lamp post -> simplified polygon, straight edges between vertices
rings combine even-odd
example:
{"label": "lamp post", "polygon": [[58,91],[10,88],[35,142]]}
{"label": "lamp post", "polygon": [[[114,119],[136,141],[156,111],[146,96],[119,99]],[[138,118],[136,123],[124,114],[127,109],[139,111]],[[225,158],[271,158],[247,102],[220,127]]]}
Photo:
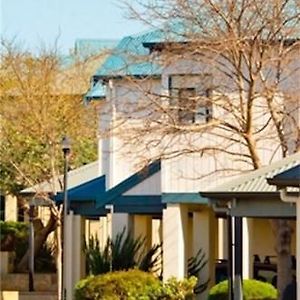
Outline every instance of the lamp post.
{"label": "lamp post", "polygon": [[65,244],[67,233],[68,235],[66,221],[67,223],[67,216],[69,213],[68,197],[67,193],[68,177],[68,169],[69,155],[71,150],[71,146],[70,141],[65,135],[62,140],[61,144],[64,157],[64,180],[63,191],[64,195],[63,202],[63,231],[62,246],[63,244],[62,251],[62,268],[63,272],[62,283],[63,281],[62,288],[62,295],[61,299],[65,300],[67,295],[66,294],[66,289],[67,269],[65,264],[66,262],[66,242]]}
{"label": "lamp post", "polygon": [[34,205],[32,201],[30,202],[29,215],[29,247],[30,251],[29,262],[29,274],[28,272],[29,278],[29,292],[34,291],[34,277],[33,279],[34,273],[34,228],[33,224],[34,212]]}

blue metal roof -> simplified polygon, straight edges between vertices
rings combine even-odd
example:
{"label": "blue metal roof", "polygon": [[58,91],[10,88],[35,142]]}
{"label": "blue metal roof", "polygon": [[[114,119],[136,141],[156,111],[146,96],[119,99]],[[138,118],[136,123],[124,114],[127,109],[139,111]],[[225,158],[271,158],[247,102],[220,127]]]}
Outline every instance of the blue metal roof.
{"label": "blue metal roof", "polygon": [[114,205],[114,212],[124,213],[139,214],[153,214],[151,215],[158,214],[156,215],[161,214],[166,205],[162,203],[161,195],[139,195],[135,196],[122,196],[118,198],[110,203]]}
{"label": "blue metal roof", "polygon": [[97,54],[102,51],[112,49],[116,46],[118,42],[117,40],[107,39],[76,39],[75,44],[75,55],[80,55],[80,57],[86,57]]}
{"label": "blue metal roof", "polygon": [[98,208],[104,205],[105,204],[113,204],[113,201],[116,201],[124,193],[143,181],[149,177],[156,173],[161,169],[161,165],[160,160],[157,160],[141,170],[132,175],[114,187],[102,194],[97,195],[96,200],[96,207]]}
{"label": "blue metal roof", "polygon": [[84,98],[86,101],[95,100],[104,99],[106,96],[106,87],[102,82],[100,79],[96,84],[91,87],[85,95]]}
{"label": "blue metal roof", "polygon": [[286,171],[280,173],[271,178],[267,179],[268,183],[274,185],[281,187],[293,186],[294,187],[300,187],[300,164],[299,164],[295,166],[286,170]]}
{"label": "blue metal roof", "polygon": [[[103,175],[87,182],[74,187],[70,189],[68,189],[68,198],[71,203],[73,202],[80,201],[78,202],[85,201],[95,201],[98,195],[102,195],[105,191],[105,176]],[[55,196],[55,200],[59,202],[63,201],[64,194],[65,193],[61,192]]]}
{"label": "blue metal roof", "polygon": [[95,76],[100,77],[108,77],[131,76],[152,76],[161,74],[161,69],[159,65],[149,60],[149,54],[150,52],[148,48],[144,47],[143,43],[149,42],[156,39],[161,39],[162,33],[164,33],[160,30],[153,30],[137,35],[124,37],[119,43],[101,67],[96,71]]}

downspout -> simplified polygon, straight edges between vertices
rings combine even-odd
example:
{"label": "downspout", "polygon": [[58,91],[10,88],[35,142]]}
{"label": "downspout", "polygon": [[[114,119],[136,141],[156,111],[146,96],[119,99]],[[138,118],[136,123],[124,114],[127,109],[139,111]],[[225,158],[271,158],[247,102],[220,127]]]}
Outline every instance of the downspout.
{"label": "downspout", "polygon": [[285,187],[284,189],[280,189],[279,191],[280,193],[280,197],[283,202],[296,203],[296,200],[300,198],[300,193],[299,196],[292,196],[287,193],[287,189]]}

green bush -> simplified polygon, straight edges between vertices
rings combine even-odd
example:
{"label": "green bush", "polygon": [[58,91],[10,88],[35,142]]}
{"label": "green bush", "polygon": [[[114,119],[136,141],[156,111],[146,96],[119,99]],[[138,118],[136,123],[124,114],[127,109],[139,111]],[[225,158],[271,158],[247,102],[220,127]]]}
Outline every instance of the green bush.
{"label": "green bush", "polygon": [[103,275],[91,276],[80,281],[75,288],[75,300],[96,300],[100,299],[105,300],[117,300],[122,299],[126,300],[141,299],[155,299],[150,297],[160,290],[160,281],[151,274],[137,270],[131,270],[129,271],[122,271],[107,273]]}
{"label": "green bush", "polygon": [[[14,271],[17,271],[17,267],[19,263],[27,251],[29,247],[29,228],[28,223],[21,222],[7,221],[0,221],[0,246],[1,251],[15,251],[14,267]],[[38,252],[35,256],[35,272],[55,272],[56,270],[55,257],[53,251],[53,247],[47,243],[45,243]]]}
{"label": "green bush", "polygon": [[163,284],[160,280],[150,273],[145,272],[138,270],[130,270],[128,271],[118,271],[96,276],[91,276],[78,282],[75,288],[75,299],[78,300],[128,300],[181,300],[188,299],[188,297],[193,295],[193,289],[197,281],[195,277],[179,281],[175,279],[170,279],[167,283]]}
{"label": "green bush", "polygon": [[[251,279],[243,280],[243,300],[276,300],[278,296],[278,292],[271,284]],[[220,282],[216,285],[210,290],[208,300],[228,300],[228,280]]]}

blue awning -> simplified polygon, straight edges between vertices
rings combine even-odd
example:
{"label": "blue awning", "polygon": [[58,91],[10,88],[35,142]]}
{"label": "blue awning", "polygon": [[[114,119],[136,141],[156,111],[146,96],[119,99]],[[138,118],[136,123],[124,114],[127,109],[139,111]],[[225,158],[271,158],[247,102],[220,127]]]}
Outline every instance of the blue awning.
{"label": "blue awning", "polygon": [[[75,202],[79,202],[92,201],[96,202],[97,197],[105,193],[105,176],[103,175],[92,180],[77,186],[70,189],[68,189],[68,198],[70,202],[70,203]],[[62,202],[64,195],[62,191],[55,196],[55,200],[58,202]]]}
{"label": "blue awning", "polygon": [[142,214],[149,214],[154,215],[161,214],[163,209],[166,205],[162,203],[161,195],[138,195],[136,196],[122,196],[111,202],[114,206],[114,211],[117,212],[121,213]]}
{"label": "blue awning", "polygon": [[104,193],[106,194],[101,194],[97,195],[96,208],[103,206],[103,203],[107,204],[111,204],[119,198],[126,192],[135,186],[151,176],[161,170],[161,165],[160,160],[157,160],[147,166],[141,170],[135,173],[120,183],[109,190]]}

